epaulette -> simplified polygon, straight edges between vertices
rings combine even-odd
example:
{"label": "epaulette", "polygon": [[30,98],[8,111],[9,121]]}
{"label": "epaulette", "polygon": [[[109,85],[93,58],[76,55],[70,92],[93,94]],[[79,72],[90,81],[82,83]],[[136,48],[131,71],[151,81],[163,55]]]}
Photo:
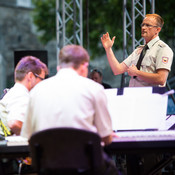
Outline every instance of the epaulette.
{"label": "epaulette", "polygon": [[166,43],[159,43],[158,46],[162,48],[167,46],[164,44]]}

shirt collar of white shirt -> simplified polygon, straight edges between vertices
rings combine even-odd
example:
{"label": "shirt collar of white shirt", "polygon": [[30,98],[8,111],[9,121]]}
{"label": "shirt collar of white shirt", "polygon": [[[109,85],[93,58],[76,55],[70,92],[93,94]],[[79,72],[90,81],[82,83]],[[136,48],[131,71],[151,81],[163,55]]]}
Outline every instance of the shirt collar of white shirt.
{"label": "shirt collar of white shirt", "polygon": [[71,74],[78,75],[78,74],[74,69],[70,68],[62,68],[57,72],[57,76],[59,74],[65,74],[66,73]]}
{"label": "shirt collar of white shirt", "polygon": [[16,89],[16,87],[20,89],[25,89],[26,92],[30,92],[28,90],[23,84],[16,82],[14,86],[12,87],[15,87]]}

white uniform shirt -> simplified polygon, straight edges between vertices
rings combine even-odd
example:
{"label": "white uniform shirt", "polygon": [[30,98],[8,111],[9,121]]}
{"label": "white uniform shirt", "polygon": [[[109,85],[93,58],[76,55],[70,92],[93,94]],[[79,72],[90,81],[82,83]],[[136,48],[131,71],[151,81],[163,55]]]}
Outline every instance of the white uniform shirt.
{"label": "white uniform shirt", "polygon": [[4,106],[7,113],[8,113],[7,117],[7,121],[14,120],[18,120],[22,122],[24,122],[24,117],[25,117],[28,104],[29,100],[29,92],[27,88],[23,85],[19,83],[15,83],[15,84],[7,93],[0,102],[0,105]]}
{"label": "white uniform shirt", "polygon": [[[158,38],[160,37],[156,37],[147,44],[149,49],[147,49],[146,53],[142,61],[140,69],[141,71],[151,73],[157,73],[155,72],[159,69],[166,69],[170,71],[173,59],[173,52],[171,48],[165,43]],[[123,61],[128,67],[132,65],[132,64],[136,65],[138,61],[140,54],[144,46],[139,46],[139,47],[135,49],[131,55]],[[156,85],[145,82],[137,77],[135,79],[131,77],[130,81],[129,86],[135,87],[150,86],[154,86]]]}
{"label": "white uniform shirt", "polygon": [[22,136],[29,138],[34,132],[49,128],[58,127],[73,127],[92,131],[93,132],[97,132],[102,137],[106,137],[112,133],[112,127],[111,120],[107,106],[107,99],[104,92],[104,88],[99,84],[87,78],[80,76],[73,69],[66,68],[59,70],[56,76],[50,78],[45,80],[38,84],[31,90],[30,95],[30,100],[29,104],[28,113],[26,117],[26,120],[23,125],[21,133]]}

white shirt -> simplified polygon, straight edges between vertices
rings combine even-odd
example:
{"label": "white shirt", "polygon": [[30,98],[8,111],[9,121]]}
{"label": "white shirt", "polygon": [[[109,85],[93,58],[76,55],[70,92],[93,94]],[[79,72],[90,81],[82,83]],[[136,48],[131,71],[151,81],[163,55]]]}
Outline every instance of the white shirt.
{"label": "white shirt", "polygon": [[29,100],[29,92],[27,88],[23,85],[19,83],[15,83],[15,84],[7,93],[0,102],[0,105],[4,106],[7,113],[8,113],[7,117],[7,121],[14,120],[18,120],[22,122],[24,122],[24,117],[25,117],[28,104]]}
{"label": "white shirt", "polygon": [[74,69],[66,68],[59,70],[56,76],[50,78],[43,81],[35,86],[31,91],[30,95],[30,99],[28,111],[24,124],[22,128],[21,135],[25,137],[30,138],[31,134],[37,131],[49,128],[58,127],[72,127],[98,132],[101,137],[106,137],[112,133],[112,127],[111,120],[107,106],[107,99],[104,92],[104,88],[99,84],[87,78],[78,75]]}

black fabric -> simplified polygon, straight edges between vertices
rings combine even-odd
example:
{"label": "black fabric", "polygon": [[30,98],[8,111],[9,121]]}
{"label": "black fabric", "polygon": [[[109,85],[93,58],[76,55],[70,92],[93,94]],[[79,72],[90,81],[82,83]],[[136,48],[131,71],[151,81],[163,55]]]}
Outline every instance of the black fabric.
{"label": "black fabric", "polygon": [[90,131],[73,128],[52,128],[34,133],[31,137],[29,141],[29,145],[31,154],[32,161],[32,165],[36,170],[42,174],[50,174],[52,173],[57,175],[61,173],[61,175],[77,174],[86,175],[118,175],[117,169],[112,162],[108,156],[103,154],[103,150],[101,146],[101,139],[98,134]]}
{"label": "black fabric", "polygon": [[[138,61],[136,66],[139,71],[140,69],[141,63],[146,53],[146,50],[149,48],[147,47],[149,46],[145,45],[141,53]],[[136,78],[136,76],[133,77]]]}
{"label": "black fabric", "polygon": [[166,87],[153,87],[152,92],[153,93],[164,94],[166,91]]}
{"label": "black fabric", "polygon": [[105,167],[103,173],[100,175],[121,175],[121,174],[116,167],[114,160],[110,159],[112,158],[110,157],[104,152],[103,153],[103,158],[105,162]]}
{"label": "black fabric", "polygon": [[104,88],[104,89],[108,89],[112,88],[109,84],[102,82],[102,84]]}
{"label": "black fabric", "polygon": [[141,53],[138,61],[136,67],[140,70],[141,63],[146,53],[146,50],[149,48],[147,47],[149,46],[145,45]]}

